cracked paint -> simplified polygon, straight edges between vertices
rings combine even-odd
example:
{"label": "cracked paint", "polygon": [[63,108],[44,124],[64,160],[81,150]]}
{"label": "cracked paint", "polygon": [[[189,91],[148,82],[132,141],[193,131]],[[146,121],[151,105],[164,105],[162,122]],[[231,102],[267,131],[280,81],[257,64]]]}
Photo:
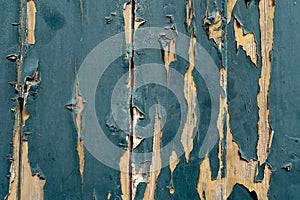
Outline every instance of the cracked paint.
{"label": "cracked paint", "polygon": [[159,112],[158,105],[156,105],[156,109],[154,125],[154,130],[152,153],[152,158],[150,168],[149,182],[147,185],[144,195],[144,200],[154,200],[155,198],[156,183],[161,170],[162,165],[161,152],[161,140],[163,132],[162,133],[162,128],[161,119],[159,115]]}
{"label": "cracked paint", "polygon": [[[14,155],[13,160],[11,164],[10,171],[10,185],[8,195],[4,198],[7,200],[25,199],[40,200],[44,199],[44,187],[46,180],[41,178],[38,171],[34,174],[32,174],[31,169],[28,158],[28,141],[23,141],[22,150],[18,148],[19,139],[19,135],[15,131],[13,141]],[[18,156],[20,151],[22,151],[22,165],[19,160]],[[19,175],[18,170],[22,170],[21,177]],[[19,190],[18,188],[19,183],[21,188]]]}
{"label": "cracked paint", "polygon": [[268,199],[268,192],[270,185],[271,172],[271,168],[267,163],[264,172],[264,179],[260,182],[255,181],[258,174],[258,169],[259,162],[252,159],[248,162],[240,157],[239,147],[237,143],[233,141],[232,135],[229,122],[230,118],[228,111],[228,107],[226,104],[226,123],[227,127],[226,138],[226,176],[223,178],[218,177],[215,181],[211,179],[211,171],[209,162],[209,158],[207,155],[200,166],[200,171],[199,180],[197,188],[198,194],[201,199],[224,199],[228,198],[236,184],[240,184],[244,186],[251,192],[255,192],[259,200]]}
{"label": "cracked paint", "polygon": [[218,147],[219,145],[218,153],[219,165],[218,174],[216,180],[212,180],[212,174],[210,166],[210,160],[207,153],[204,159],[200,165],[200,171],[199,178],[197,186],[197,189],[200,199],[225,199],[224,196],[226,196],[225,191],[225,180],[221,176],[221,171],[224,166],[223,161],[223,153],[224,125],[226,108],[227,94],[227,73],[224,67],[221,67],[220,72],[220,86],[224,92],[220,94],[220,104],[218,117],[217,122],[217,127],[219,135],[219,142]]}
{"label": "cracked paint", "polygon": [[169,189],[170,194],[174,194],[175,190],[173,186],[173,173],[179,163],[179,160],[175,150],[173,148],[171,156],[169,158],[169,166],[171,174]]}
{"label": "cracked paint", "polygon": [[[12,146],[13,144],[13,158],[11,161],[10,171],[9,190],[5,199],[17,200],[26,199],[40,200],[44,199],[44,187],[46,180],[40,176],[39,172],[37,169],[33,175],[28,158],[28,140],[26,135],[23,131],[26,121],[29,117],[30,113],[26,108],[27,99],[31,88],[37,89],[39,83],[40,83],[38,63],[31,63],[27,67],[29,69],[22,69],[24,60],[27,58],[23,56],[23,31],[25,11],[26,9],[26,44],[35,44],[35,38],[34,34],[35,26],[35,20],[36,10],[34,1],[30,0],[24,5],[21,1],[21,8],[19,30],[20,37],[19,38],[20,45],[19,54],[17,60],[18,61],[17,66],[17,81],[14,85],[18,93],[17,104],[14,110],[15,114],[15,121]],[[32,74],[28,74],[31,70]]]}
{"label": "cracked paint", "polygon": [[170,77],[169,73],[170,67],[171,62],[172,62],[176,61],[175,44],[175,40],[177,36],[176,26],[174,24],[173,26],[169,28],[165,28],[166,31],[171,30],[172,34],[171,32],[172,37],[168,37],[166,33],[161,34],[160,37],[159,41],[163,49],[164,53],[163,55],[164,63],[166,71],[166,75],[167,85],[169,85]]}
{"label": "cracked paint", "polygon": [[257,152],[258,160],[261,166],[266,161],[272,141],[273,133],[274,133],[270,126],[269,119],[268,94],[270,84],[271,68],[272,65],[271,60],[271,52],[273,47],[274,31],[274,20],[275,4],[275,0],[262,0],[259,2],[260,20],[261,42],[261,54],[262,60],[261,75],[259,82],[260,90],[257,96],[257,101],[259,110],[258,133],[258,137]]}
{"label": "cracked paint", "polygon": [[32,174],[31,169],[28,158],[28,141],[23,131],[24,126],[27,119],[29,118],[30,114],[26,108],[26,104],[29,93],[30,88],[38,85],[40,81],[38,75],[39,77],[38,67],[36,69],[31,77],[25,77],[24,83],[22,87],[22,92],[15,110],[15,124],[13,140],[13,158],[10,169],[10,185],[8,194],[5,199],[9,200],[10,199],[14,200],[17,199],[32,199],[37,200],[44,199],[44,187],[46,180],[40,177],[39,173],[36,169],[36,174]]}
{"label": "cracked paint", "polygon": [[79,159],[80,173],[83,180],[84,164],[84,143],[82,139],[81,133],[82,127],[82,114],[84,107],[84,102],[82,96],[79,95],[78,86],[78,82],[76,85],[76,105],[75,105],[77,108],[76,117],[75,122],[76,120],[77,132],[77,142],[76,147],[78,154]]}
{"label": "cracked paint", "polygon": [[79,93],[79,84],[76,77],[76,59],[74,62],[74,71],[76,84],[75,85],[75,98],[74,96],[75,103],[73,104],[66,105],[66,109],[67,108],[70,110],[75,112],[75,121],[77,129],[77,141],[76,148],[79,160],[79,169],[81,176],[81,181],[83,185],[84,162],[85,164],[84,155],[84,142],[82,138],[82,113],[84,109],[85,103],[82,96]]}
{"label": "cracked paint", "polygon": [[[132,8],[132,2],[128,2],[124,4],[123,11],[124,22],[125,36],[126,44],[132,45],[133,43],[133,31],[134,31],[141,25],[146,22],[145,20],[140,18],[135,18],[137,17],[133,16],[133,12],[136,12],[136,7],[134,8]],[[132,23],[134,23],[133,25],[135,29],[133,30],[132,24]],[[134,20],[134,22],[133,22],[133,18]]]}
{"label": "cracked paint", "polygon": [[188,49],[189,56],[189,60],[190,64],[189,67],[186,72],[184,78],[184,95],[187,102],[187,114],[186,119],[181,137],[181,142],[183,146],[185,154],[185,159],[187,164],[188,163],[190,156],[190,154],[193,149],[193,139],[194,131],[196,130],[197,120],[196,108],[197,96],[196,86],[193,78],[194,62],[195,51],[196,37],[193,32],[193,30],[190,38],[189,51]]}
{"label": "cracked paint", "polygon": [[253,63],[257,66],[257,51],[255,38],[253,33],[249,33],[245,34],[244,31],[242,24],[240,24],[235,18],[234,21],[234,26],[235,36],[237,48],[237,50],[240,45],[246,53],[250,58]]}
{"label": "cracked paint", "polygon": [[188,0],[187,4],[186,5],[186,20],[187,28],[189,29],[191,24],[194,17],[194,1],[192,0]]}
{"label": "cracked paint", "polygon": [[[240,150],[238,144],[233,139],[230,127],[230,115],[228,111],[227,97],[222,98],[221,96],[219,117],[217,125],[220,137],[219,148],[222,147],[222,141],[224,137],[222,129],[222,121],[226,119],[226,157],[226,170],[225,177],[220,177],[220,171],[223,165],[222,163],[223,157],[220,148],[218,156],[220,163],[219,172],[216,180],[211,179],[212,174],[211,172],[209,158],[207,154],[200,166],[200,173],[197,188],[200,199],[223,199],[228,198],[236,184],[239,184],[245,186],[249,192],[255,192],[258,199],[268,199],[268,194],[272,170],[269,164],[265,163],[271,143],[273,133],[271,131],[269,126],[268,117],[269,113],[267,99],[268,94],[267,89],[269,85],[271,63],[270,56],[270,50],[272,49],[273,37],[273,30],[274,4],[270,1],[260,1],[260,6],[261,16],[260,20],[261,24],[261,28],[262,64],[262,69],[260,81],[261,92],[258,95],[258,107],[261,108],[259,112],[260,118],[258,124],[259,126],[258,131],[259,139],[257,145],[257,150],[258,160],[251,159],[247,161],[241,158]],[[220,76],[220,84],[226,95],[226,86],[223,82],[227,80],[227,72],[221,67]],[[263,174],[263,178],[260,182],[255,180],[258,175],[258,167],[263,164],[265,164]],[[237,24],[235,24],[235,31],[237,32],[236,28]]]}
{"label": "cracked paint", "polygon": [[[245,13],[241,12],[245,5],[236,4],[237,0],[201,2],[201,8],[194,9],[194,0],[188,0],[180,3],[172,2],[173,7],[165,14],[158,12],[154,15],[151,9],[157,9],[152,3],[141,1],[139,5],[133,0],[124,4],[123,14],[126,44],[126,56],[129,67],[128,89],[131,97],[134,89],[135,64],[134,59],[134,31],[146,21],[136,17],[135,13],[138,8],[141,15],[149,11],[149,25],[163,25],[166,16],[170,21],[170,26],[162,28],[162,33],[158,39],[162,47],[163,59],[168,85],[170,78],[169,72],[171,67],[184,74],[184,88],[183,92],[187,105],[187,113],[180,141],[185,152],[185,163],[180,163],[177,148],[170,149],[166,158],[169,163],[168,169],[161,170],[163,153],[159,151],[169,138],[164,136],[169,134],[162,131],[162,124],[157,105],[154,123],[154,136],[152,142],[153,156],[143,163],[134,163],[133,151],[148,150],[147,139],[136,135],[136,127],[140,120],[145,118],[144,113],[134,106],[132,99],[128,99],[128,114],[130,118],[130,133],[126,132],[128,145],[120,159],[120,181],[116,171],[107,181],[117,185],[113,188],[100,190],[95,186],[94,192],[88,191],[89,198],[93,193],[93,199],[120,199],[129,200],[141,198],[145,199],[163,199],[167,196],[178,199],[193,198],[191,193],[197,189],[200,199],[226,199],[236,192],[237,184],[259,199],[273,198],[277,195],[270,192],[271,174],[276,181],[280,178],[280,174],[293,176],[297,172],[298,162],[294,154],[287,160],[275,162],[268,158],[274,133],[271,127],[269,117],[269,91],[272,66],[272,56],[274,24],[275,0],[245,1],[248,10],[260,12],[260,19],[256,18],[258,13],[251,15],[251,20],[245,20]],[[41,2],[30,0],[21,1],[20,14],[24,21],[14,22],[13,26],[19,26],[20,32],[20,52],[7,52],[9,64],[16,62],[18,69],[18,79],[11,83],[15,88],[18,95],[15,99],[17,104],[15,108],[10,109],[15,113],[15,122],[12,142],[13,154],[7,158],[11,162],[9,180],[9,191],[5,199],[44,199],[44,187],[46,181],[41,170],[37,167],[31,167],[28,156],[33,150],[29,151],[28,133],[23,131],[26,122],[30,117],[30,109],[26,109],[26,100],[30,95],[29,91],[40,83],[38,68],[24,80],[23,74],[24,68],[22,62],[27,60],[27,55],[34,56],[40,49],[32,53],[28,53],[36,42],[35,28],[37,11],[35,3],[39,3],[37,8],[42,10]],[[219,114],[216,124],[219,135],[218,155],[207,154],[200,165],[197,164],[195,174],[200,171],[198,180],[191,176],[196,157],[190,156],[193,149],[197,150],[199,144],[192,140],[198,125],[196,105],[199,80],[194,70],[195,44],[197,38],[207,49],[216,63],[220,62],[220,83],[221,88]],[[254,73],[262,71],[258,82],[259,90],[256,97],[256,91],[253,99],[257,98],[258,117],[257,126],[258,141],[256,148],[257,158],[245,159],[242,155],[244,146],[239,147],[239,141],[234,138],[235,134],[242,134],[229,122],[234,123],[234,115],[231,110],[232,106],[227,99],[227,78],[234,80],[240,78],[237,74],[227,77],[227,65],[233,64],[243,66],[243,62],[235,60],[235,55],[226,60],[229,49],[234,51],[236,45],[237,50],[241,46],[245,53],[256,66]],[[79,160],[79,170],[83,187],[83,175],[90,171],[85,169],[84,144],[81,137],[82,115],[85,103],[78,90],[78,81],[75,90],[74,104],[66,106],[74,111],[77,130],[77,137],[76,148]],[[83,34],[76,35],[86,49],[91,48],[90,44],[94,44],[92,40],[101,41],[103,36],[94,36],[92,26],[83,26],[85,16],[88,22],[88,17],[93,16],[89,11],[84,17],[84,9],[89,10],[89,6],[95,4],[81,0],[75,4],[77,16],[82,18],[82,29],[88,33],[89,39]],[[181,58],[176,58],[175,49],[179,47],[179,43],[176,44],[177,30],[190,34],[189,48],[188,52],[190,64],[187,69],[180,68]],[[141,52],[138,58],[141,63],[152,59],[153,54],[147,50]],[[236,42],[228,40],[225,29],[231,27],[230,34],[234,33]],[[47,27],[49,22],[41,16],[38,25]],[[60,192],[67,193],[65,188],[76,184],[65,185],[60,183]],[[73,198],[86,198],[79,191],[78,195],[72,190]],[[202,36],[203,31],[201,25],[206,29],[210,41]],[[59,40],[64,41],[64,36],[60,36],[57,31],[51,30]],[[296,187],[295,180],[290,180],[289,191]],[[268,162],[273,163],[280,173],[273,172],[271,166]],[[259,20],[260,34],[258,28],[250,23]],[[121,21],[111,20],[110,27]],[[183,17],[174,22],[174,15]],[[283,146],[281,151],[289,151],[287,147]],[[53,188],[56,183],[46,182]],[[57,20],[52,15],[48,21]],[[251,32],[246,32],[246,27],[251,27]],[[116,30],[120,31],[123,28],[119,25]],[[283,144],[274,145],[277,154],[277,147]],[[226,47],[227,42],[231,44],[230,48]],[[215,169],[218,170],[217,176],[214,175]],[[274,114],[279,115],[275,107]],[[275,189],[277,182],[272,182]],[[257,108],[246,110],[252,112]],[[294,149],[288,154],[296,153]],[[202,137],[200,130],[197,136]],[[196,19],[195,14],[202,17]],[[90,189],[86,185],[85,192]],[[166,7],[166,2],[160,2]],[[280,82],[275,77],[274,82]],[[43,54],[36,54],[42,58]],[[284,145],[291,145],[290,141]],[[280,77],[285,85],[284,78]],[[187,171],[180,172],[181,168]],[[181,15],[186,11],[186,16]],[[57,40],[47,45],[54,44]],[[286,134],[291,134],[288,129]],[[186,180],[181,180],[183,175]],[[198,185],[193,185],[196,180]],[[67,11],[74,15],[73,11]],[[295,2],[292,6],[297,6]]]}
{"label": "cracked paint", "polygon": [[139,137],[136,133],[136,128],[135,130],[138,120],[143,119],[144,119],[144,115],[135,107],[133,109],[133,128],[134,126],[133,131],[133,149],[137,148],[139,144],[143,141],[144,138]]}
{"label": "cracked paint", "polygon": [[221,12],[217,10],[217,11],[211,14],[209,12],[207,7],[206,12],[206,16],[204,19],[204,24],[208,32],[209,39],[213,39],[216,44],[217,45],[219,50],[221,50],[222,40],[222,17],[220,13]]}
{"label": "cracked paint", "polygon": [[123,200],[127,200],[134,199],[137,185],[144,180],[142,174],[135,171],[135,165],[131,159],[133,149],[137,148],[138,145],[142,142],[143,138],[137,137],[136,134],[135,127],[139,119],[143,118],[143,114],[136,108],[132,104],[132,93],[134,86],[134,67],[135,69],[134,60],[134,31],[141,25],[146,22],[144,19],[137,18],[135,14],[136,10],[135,1],[131,1],[124,4],[123,11],[124,24],[125,34],[125,42],[127,47],[126,52],[126,58],[129,59],[129,80],[127,86],[129,88],[130,98],[130,112],[129,110],[130,118],[130,132],[126,139],[128,143],[128,148],[126,148],[123,155],[120,159],[120,163],[119,164],[121,173],[120,175],[122,192],[121,196]]}

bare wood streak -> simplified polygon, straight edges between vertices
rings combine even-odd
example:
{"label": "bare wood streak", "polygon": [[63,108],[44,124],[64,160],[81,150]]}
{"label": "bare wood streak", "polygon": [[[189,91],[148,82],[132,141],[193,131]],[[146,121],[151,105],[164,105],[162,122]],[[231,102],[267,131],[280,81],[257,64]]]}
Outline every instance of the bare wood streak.
{"label": "bare wood streak", "polygon": [[149,183],[147,185],[143,200],[154,200],[156,187],[156,183],[162,166],[161,152],[161,140],[163,132],[162,133],[162,128],[161,119],[159,115],[158,105],[156,105],[156,109],[154,126],[154,130],[152,155],[152,159],[150,169]]}
{"label": "bare wood streak", "polygon": [[27,23],[26,34],[27,32],[26,43],[29,44],[35,44],[35,32],[36,14],[36,8],[34,0],[28,0],[27,3]]}

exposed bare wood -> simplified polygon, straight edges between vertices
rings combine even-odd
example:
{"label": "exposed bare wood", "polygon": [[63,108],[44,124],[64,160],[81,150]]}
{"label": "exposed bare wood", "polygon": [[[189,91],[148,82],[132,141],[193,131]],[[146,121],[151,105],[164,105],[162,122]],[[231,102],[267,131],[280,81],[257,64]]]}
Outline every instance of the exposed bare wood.
{"label": "exposed bare wood", "polygon": [[243,27],[235,18],[234,23],[235,36],[237,48],[237,50],[240,45],[246,53],[250,58],[253,63],[257,66],[257,51],[255,38],[253,33],[249,33],[245,34],[243,28]]}
{"label": "exposed bare wood", "polygon": [[171,178],[169,188],[169,192],[172,194],[174,194],[175,190],[173,186],[173,181],[172,176],[173,178],[173,173],[179,162],[179,160],[175,150],[173,148],[171,156],[169,158],[169,166],[171,173]]}
{"label": "exposed bare wood", "polygon": [[232,16],[232,12],[237,1],[238,0],[228,0],[227,5],[227,23],[230,23]]}
{"label": "exposed bare wood", "polygon": [[34,0],[27,0],[27,25],[26,32],[27,34],[26,39],[26,43],[29,44],[35,44],[35,32],[36,14],[36,8]]}
{"label": "exposed bare wood", "polygon": [[190,26],[194,17],[194,1],[192,0],[188,0],[187,4],[186,5],[186,23],[188,28],[190,28]]}
{"label": "exposed bare wood", "polygon": [[258,161],[262,164],[266,161],[269,151],[270,146],[272,142],[273,132],[270,127],[269,120],[268,94],[270,84],[271,68],[272,64],[271,59],[271,52],[273,47],[274,31],[274,22],[275,0],[262,0],[259,2],[260,18],[261,45],[261,54],[262,60],[261,75],[259,82],[260,90],[257,96],[257,101],[259,110],[258,133],[258,138],[257,151]]}
{"label": "exposed bare wood", "polygon": [[185,74],[184,79],[184,95],[187,102],[187,114],[186,119],[181,137],[181,142],[183,146],[185,153],[185,159],[187,163],[188,163],[190,156],[190,154],[193,149],[193,136],[197,123],[196,102],[197,104],[197,92],[195,83],[193,77],[192,73],[194,69],[194,61],[195,51],[196,37],[192,31],[192,34],[190,40],[190,44],[188,54],[189,52],[189,60],[190,64],[188,69]]}
{"label": "exposed bare wood", "polygon": [[207,7],[206,13],[206,17],[204,19],[204,24],[208,30],[209,39],[213,39],[214,41],[217,45],[219,50],[221,50],[222,40],[222,18],[220,12],[221,11],[216,11],[215,14],[215,16],[213,16],[214,20],[209,23],[207,23],[209,16],[209,12]]}
{"label": "exposed bare wood", "polygon": [[149,182],[147,185],[144,196],[143,200],[154,200],[155,198],[156,183],[161,170],[162,165],[161,152],[161,140],[163,132],[162,133],[162,128],[161,119],[159,115],[159,112],[158,105],[156,105],[156,109],[154,125],[154,131],[152,153],[152,158],[150,167],[150,171]]}

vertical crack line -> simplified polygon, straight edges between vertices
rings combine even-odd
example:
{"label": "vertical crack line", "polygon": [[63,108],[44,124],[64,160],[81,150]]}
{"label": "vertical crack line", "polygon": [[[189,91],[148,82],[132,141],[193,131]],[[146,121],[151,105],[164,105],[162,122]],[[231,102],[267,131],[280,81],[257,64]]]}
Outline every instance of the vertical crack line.
{"label": "vertical crack line", "polygon": [[19,33],[19,50],[18,54],[17,73],[17,79],[18,99],[17,103],[18,103],[16,111],[16,118],[15,118],[18,130],[17,134],[18,134],[19,138],[18,149],[19,149],[18,160],[18,173],[17,194],[17,198],[18,200],[22,200],[21,191],[22,171],[23,159],[22,161],[23,145],[23,139],[22,141],[23,135],[23,123],[24,125],[22,114],[24,103],[23,96],[22,98],[21,83],[21,79],[22,63],[23,57],[22,59],[23,47],[24,27],[24,17],[26,13],[25,12],[26,7],[25,0],[20,0],[20,12]]}
{"label": "vertical crack line", "polygon": [[22,174],[23,158],[22,160],[23,150],[23,125],[24,123],[22,115],[23,111],[24,103],[24,99],[21,97],[20,96],[18,100],[19,106],[19,117],[17,120],[19,119],[20,120],[19,125],[19,144],[18,150],[19,148],[18,161],[19,162],[18,169],[18,182],[17,191],[18,200],[22,200],[21,194],[22,194],[21,188]]}
{"label": "vertical crack line", "polygon": [[131,0],[130,2],[131,6],[131,31],[130,29],[131,35],[130,41],[131,49],[131,53],[129,70],[130,78],[129,76],[130,86],[130,132],[128,138],[129,159],[128,165],[129,175],[129,196],[129,200],[132,200],[132,185],[133,179],[132,181],[133,176],[132,161],[133,143],[133,139],[134,135],[133,136],[134,130],[133,122],[134,120],[134,109],[133,100],[134,80],[134,72],[135,68],[134,63],[134,42],[135,22],[135,16],[136,4],[135,0]]}
{"label": "vertical crack line", "polygon": [[23,43],[24,25],[25,7],[24,0],[20,0],[20,10],[19,33],[19,50],[18,54],[17,73],[17,87],[19,95],[21,94],[20,92],[21,86],[20,81],[21,83],[21,74],[22,56]]}

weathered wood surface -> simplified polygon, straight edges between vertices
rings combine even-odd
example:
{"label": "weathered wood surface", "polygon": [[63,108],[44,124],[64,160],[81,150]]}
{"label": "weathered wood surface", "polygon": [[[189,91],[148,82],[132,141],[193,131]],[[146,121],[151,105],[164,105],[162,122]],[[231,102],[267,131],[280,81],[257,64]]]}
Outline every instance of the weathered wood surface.
{"label": "weathered wood surface", "polygon": [[297,56],[299,50],[298,1],[252,0],[217,0],[213,1],[193,0],[180,1],[176,0],[151,1],[137,0],[129,2],[119,1],[95,1],[75,0],[59,1],[21,0],[2,2],[0,36],[1,54],[0,127],[1,134],[0,147],[0,198],[14,200],[25,199],[120,199],[124,200],[137,199],[299,199],[300,176],[299,115],[299,70]]}

